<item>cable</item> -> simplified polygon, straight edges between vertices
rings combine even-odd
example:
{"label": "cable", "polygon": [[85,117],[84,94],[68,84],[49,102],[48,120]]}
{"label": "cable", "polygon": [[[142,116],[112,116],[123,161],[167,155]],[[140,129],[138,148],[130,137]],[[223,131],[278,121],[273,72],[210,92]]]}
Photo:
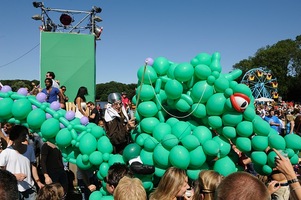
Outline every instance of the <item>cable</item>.
{"label": "cable", "polygon": [[0,68],[4,67],[10,64],[15,62],[23,57],[32,51],[37,47],[41,44],[40,43],[38,44],[32,48],[24,54],[17,58],[3,65],[0,65]]}

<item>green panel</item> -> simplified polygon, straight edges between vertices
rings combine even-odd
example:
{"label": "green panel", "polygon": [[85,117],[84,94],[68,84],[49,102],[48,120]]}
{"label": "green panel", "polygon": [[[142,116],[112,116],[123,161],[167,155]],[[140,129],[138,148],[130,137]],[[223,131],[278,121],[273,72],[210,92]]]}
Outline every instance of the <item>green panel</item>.
{"label": "green panel", "polygon": [[88,88],[89,95],[86,95],[87,101],[95,101],[95,76],[96,69],[95,54],[95,40],[93,35],[89,35],[69,33],[63,33],[41,32],[41,60],[40,75],[41,87],[44,88],[45,86],[44,82],[46,73],[48,71],[53,71],[55,74],[55,79],[60,81],[60,86],[65,85],[67,89],[66,93],[69,98],[69,101],[73,101],[77,93],[78,87],[84,86]]}

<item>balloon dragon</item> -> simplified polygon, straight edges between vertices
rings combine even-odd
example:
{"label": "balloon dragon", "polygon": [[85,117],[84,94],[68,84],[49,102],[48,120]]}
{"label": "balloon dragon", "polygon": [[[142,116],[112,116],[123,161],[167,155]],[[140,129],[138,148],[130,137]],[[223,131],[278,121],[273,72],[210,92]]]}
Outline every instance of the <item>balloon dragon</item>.
{"label": "balloon dragon", "polygon": [[[58,102],[46,103],[46,94],[40,93],[36,96],[28,95],[26,88],[21,88],[14,93],[9,85],[3,86],[0,92],[0,121],[25,125],[33,132],[37,133],[46,141],[50,141],[56,144],[62,152],[65,161],[73,163],[82,169],[96,169],[98,179],[103,180],[106,176],[109,168],[114,162],[127,163],[130,159],[140,156],[143,164],[155,166],[155,173],[147,176],[139,175],[146,190],[150,191],[153,187],[155,181],[162,176],[168,167],[173,166],[187,170],[187,174],[190,179],[196,180],[200,171],[206,169],[212,169],[225,176],[232,173],[243,169],[238,165],[238,155],[232,150],[232,145],[251,158],[257,172],[264,175],[270,174],[275,166],[274,159],[276,155],[274,151],[266,151],[270,148],[287,151],[290,161],[294,164],[298,164],[298,155],[301,148],[301,137],[296,134],[289,134],[284,137],[280,136],[269,124],[256,114],[252,93],[248,86],[234,81],[242,75],[241,70],[234,70],[229,73],[222,73],[222,68],[220,64],[220,55],[217,51],[211,55],[206,53],[201,53],[192,58],[190,62],[175,63],[161,56],[155,59],[147,58],[144,65],[139,68],[137,73],[138,81],[138,87],[132,100],[136,105],[135,117],[137,122],[136,128],[130,133],[134,142],[128,145],[124,150],[123,155],[113,154],[113,147],[103,128],[92,123],[85,117],[77,119],[74,112],[61,109]],[[104,186],[99,191],[91,193],[90,199],[114,199],[107,193]],[[106,182],[102,181],[103,186]]]}

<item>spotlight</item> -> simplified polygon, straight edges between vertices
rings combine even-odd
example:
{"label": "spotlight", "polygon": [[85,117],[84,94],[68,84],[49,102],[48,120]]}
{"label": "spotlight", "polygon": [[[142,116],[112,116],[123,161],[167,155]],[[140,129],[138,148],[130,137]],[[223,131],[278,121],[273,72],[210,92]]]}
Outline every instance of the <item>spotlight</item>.
{"label": "spotlight", "polygon": [[43,3],[44,2],[33,2],[33,6],[36,8],[45,6],[43,4]]}
{"label": "spotlight", "polygon": [[99,7],[94,6],[92,7],[93,11],[96,11],[94,12],[99,13],[103,10]]}
{"label": "spotlight", "polygon": [[37,20],[42,20],[43,19],[42,16],[37,14],[37,15],[32,16],[32,19]]}
{"label": "spotlight", "polygon": [[96,38],[96,39],[100,39],[100,36],[103,30],[103,27],[99,27],[95,26],[94,33],[94,34]]}
{"label": "spotlight", "polygon": [[93,20],[94,18],[94,21],[99,22],[103,21],[102,20],[99,16],[94,16]]}
{"label": "spotlight", "polygon": [[66,26],[70,25],[73,20],[71,16],[68,14],[65,13],[61,15],[60,18],[60,22],[65,26]]}

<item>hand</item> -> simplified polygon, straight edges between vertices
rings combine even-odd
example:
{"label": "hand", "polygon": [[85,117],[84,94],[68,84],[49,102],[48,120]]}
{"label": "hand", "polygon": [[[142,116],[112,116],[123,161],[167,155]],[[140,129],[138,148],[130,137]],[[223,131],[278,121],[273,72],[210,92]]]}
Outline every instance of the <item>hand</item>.
{"label": "hand", "polygon": [[92,192],[96,190],[96,186],[92,184],[88,186],[88,189]]}
{"label": "hand", "polygon": [[15,174],[17,180],[19,181],[23,181],[27,176],[26,175],[22,173],[17,173],[19,174]]}
{"label": "hand", "polygon": [[44,184],[39,181],[38,180],[37,184],[39,188],[43,188],[44,186]]}
{"label": "hand", "polygon": [[133,118],[128,121],[128,125],[130,128],[134,128],[135,126],[135,118]]}
{"label": "hand", "polygon": [[275,162],[276,168],[286,176],[287,180],[290,180],[296,178],[296,175],[292,165],[289,159],[283,156],[275,149],[273,149],[277,155],[275,158]]}
{"label": "hand", "polygon": [[271,194],[275,192],[281,187],[279,183],[278,186],[274,186],[278,183],[280,182],[274,180],[270,182],[268,186],[269,195],[270,194]]}
{"label": "hand", "polygon": [[52,183],[52,179],[48,176],[46,177],[45,178],[45,183],[47,184],[51,184]]}

